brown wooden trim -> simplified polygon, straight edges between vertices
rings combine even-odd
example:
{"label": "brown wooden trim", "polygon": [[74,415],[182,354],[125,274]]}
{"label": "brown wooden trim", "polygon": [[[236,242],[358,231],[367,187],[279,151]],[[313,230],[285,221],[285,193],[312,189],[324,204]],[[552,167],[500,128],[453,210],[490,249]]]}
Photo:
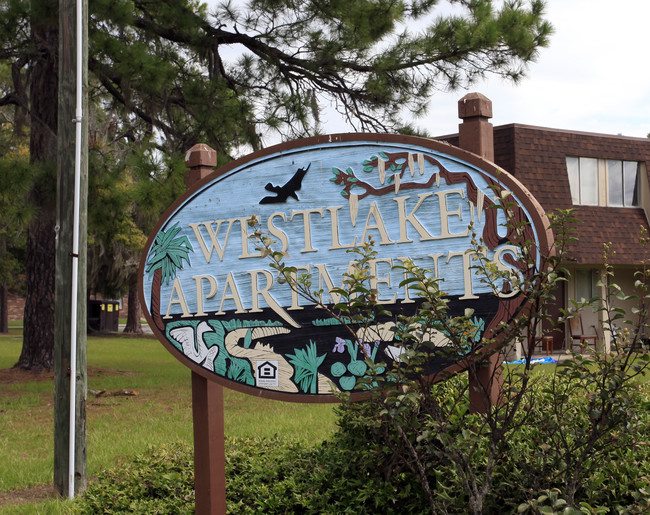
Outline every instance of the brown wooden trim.
{"label": "brown wooden trim", "polygon": [[192,372],[191,378],[192,389],[193,422],[194,444],[195,498],[195,510],[197,514],[226,515],[225,449],[223,387],[208,380],[204,377]]}

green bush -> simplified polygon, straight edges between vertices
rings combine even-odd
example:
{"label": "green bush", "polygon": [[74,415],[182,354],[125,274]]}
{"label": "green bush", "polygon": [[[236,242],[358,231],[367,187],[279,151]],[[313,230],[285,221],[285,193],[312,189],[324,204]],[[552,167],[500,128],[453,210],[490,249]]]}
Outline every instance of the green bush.
{"label": "green bush", "polygon": [[171,514],[194,513],[194,492],[193,455],[190,449],[179,444],[173,446],[154,449],[149,453],[137,456],[133,461],[115,469],[102,472],[75,503],[75,513],[98,513]]}
{"label": "green bush", "polygon": [[[419,487],[404,474],[397,475],[390,483],[378,477],[371,461],[366,461],[364,454],[343,449],[331,441],[312,448],[277,437],[273,439],[228,439],[226,454],[227,499],[228,513],[235,514],[260,513],[302,513],[325,514],[358,513],[422,513]],[[75,504],[76,513],[155,513],[164,514],[193,512],[194,504],[192,449],[178,445],[170,447],[152,450],[117,469],[103,472]]]}
{"label": "green bush", "polygon": [[[551,318],[545,309],[566,272],[561,265],[561,254],[552,257],[529,278],[503,270],[482,258],[482,243],[477,241],[475,253],[479,262],[475,268],[495,285],[506,279],[513,288],[526,291],[531,313],[521,312],[495,329],[492,344],[497,346],[491,358],[495,364],[505,358],[507,345],[524,334],[529,342],[525,365],[494,367],[475,349],[477,329],[470,310],[452,317],[437,278],[407,261],[400,268],[407,276],[402,283],[421,301],[415,316],[399,315],[394,337],[405,346],[398,365],[388,368],[367,358],[368,377],[359,379],[373,385],[369,400],[355,404],[343,393],[336,434],[320,446],[306,447],[283,438],[228,441],[226,453],[227,499],[229,513],[397,514],[444,513],[609,513],[632,514],[647,512],[650,488],[650,404],[644,374],[650,367],[650,353],[635,350],[648,326],[645,299],[650,298],[650,266],[636,273],[639,306],[630,311],[639,315],[637,322],[625,322],[636,329],[616,333],[610,353],[574,354],[555,367],[539,373],[530,363],[542,319]],[[190,453],[174,449],[158,451],[128,467],[102,477],[79,506],[88,512],[137,512],[180,513],[192,510]],[[360,256],[344,282],[344,288],[335,290],[343,301],[328,312],[338,320],[378,331],[379,317],[385,315],[373,290],[370,263],[377,254],[371,241],[354,251]],[[470,375],[489,371],[491,380],[502,384],[498,400],[468,381],[467,374],[433,378],[424,373],[432,356],[469,356],[465,364]],[[625,317],[623,309],[613,307],[612,299],[632,300],[614,283],[605,248],[602,284],[606,294],[594,308],[601,312],[609,329]],[[321,293],[311,291],[311,281],[295,282],[295,269],[284,266],[282,252],[273,252],[267,238],[258,232],[273,266],[296,291],[318,305]],[[565,323],[591,303],[576,303],[554,322]],[[470,411],[470,393],[474,392],[485,401],[481,409]],[[439,349],[434,334],[444,334],[450,343]],[[523,242],[520,255],[531,257],[530,242]],[[536,271],[534,259],[521,270]],[[516,231],[523,228],[516,223],[511,228]],[[558,241],[570,242],[566,235]]]}
{"label": "green bush", "polygon": [[[279,436],[269,439],[226,439],[227,508],[230,514],[264,513],[349,514],[369,513],[386,514],[420,514],[429,511],[429,506],[420,482],[403,458],[398,438],[390,438],[388,426],[378,419],[372,402],[342,403],[339,409],[339,429],[331,439],[313,448]],[[550,419],[544,391],[551,379],[543,376],[533,388],[538,408],[527,414],[526,423],[510,435],[506,452],[501,456],[495,471],[491,489],[483,508],[483,513],[569,513],[558,509],[566,500],[561,452],[544,441]],[[119,468],[102,473],[75,504],[77,513],[193,513],[194,505],[192,449],[176,445],[154,449]],[[614,436],[617,441],[584,479],[583,486],[576,494],[575,504],[586,513],[646,514],[650,503],[650,411],[648,407],[648,384],[642,384],[631,399],[631,406],[639,416],[638,421]],[[461,477],[452,463],[441,461],[436,453],[429,453],[426,468],[440,512],[463,514],[468,512],[468,500]],[[454,443],[461,448],[467,435],[459,432]],[[578,406],[587,402],[586,398],[576,398],[571,401]],[[438,388],[450,388],[461,377]],[[481,432],[479,427],[465,426],[469,431]],[[480,456],[476,456],[477,467],[481,467]]]}
{"label": "green bush", "polygon": [[[577,417],[564,419],[560,428],[566,438],[566,448],[549,444],[549,435],[558,428],[552,415],[553,403],[549,388],[554,378],[544,374],[532,387],[534,409],[521,413],[516,430],[509,434],[495,469],[490,489],[483,506],[483,513],[516,513],[520,505],[532,502],[542,496],[550,503],[548,492],[555,492],[559,499],[565,498],[566,486],[573,471],[567,468],[566,457],[568,452],[579,453],[573,432],[589,426]],[[642,384],[629,393],[629,421],[597,445],[603,446],[585,467],[585,474],[574,500],[576,505],[585,506],[585,513],[596,513],[597,509],[609,509],[608,513],[644,513],[647,508],[650,483],[650,413],[648,407],[648,384]],[[421,489],[412,486],[420,481],[409,468],[398,438],[389,421],[377,418],[378,408],[371,403],[343,405],[340,409],[340,429],[331,442],[350,454],[350,481],[358,481],[361,471],[373,477],[380,493],[385,491],[384,481],[391,484],[397,492],[400,484],[410,484],[411,499],[395,498],[400,513],[421,513],[429,511]],[[442,445],[442,439],[427,440],[427,422],[421,414],[414,412],[413,419],[419,419],[419,432],[414,444],[426,470],[437,508],[442,513],[468,513],[468,500],[463,483],[463,479],[454,465],[444,460],[435,447]],[[459,451],[470,448],[466,443],[471,438],[477,438],[468,457],[477,471],[485,466],[485,454],[480,451],[490,444],[480,419],[464,416],[462,430],[445,433],[445,445]],[[576,414],[585,414],[589,408],[589,397],[574,396],[569,400]],[[463,378],[454,378],[435,389],[460,388],[453,382],[462,382]],[[341,474],[346,474],[346,468],[340,468]]]}

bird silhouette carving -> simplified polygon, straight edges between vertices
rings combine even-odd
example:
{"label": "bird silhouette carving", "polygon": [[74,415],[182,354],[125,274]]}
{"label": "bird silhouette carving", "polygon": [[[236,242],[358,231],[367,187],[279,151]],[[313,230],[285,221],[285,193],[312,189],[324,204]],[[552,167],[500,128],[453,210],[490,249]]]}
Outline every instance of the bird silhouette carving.
{"label": "bird silhouette carving", "polygon": [[208,348],[205,341],[204,334],[215,331],[204,320],[195,328],[191,326],[176,327],[170,330],[169,333],[172,339],[181,344],[183,353],[187,357],[196,363],[211,371],[214,371],[214,361],[219,352],[219,347],[215,345]]}
{"label": "bird silhouette carving", "polygon": [[259,204],[265,204],[282,203],[286,202],[289,197],[299,200],[296,192],[301,189],[303,179],[310,167],[311,163],[305,168],[299,168],[290,180],[286,182],[283,186],[277,186],[270,183],[266,184],[265,189],[276,194],[276,196],[266,196],[260,200]]}

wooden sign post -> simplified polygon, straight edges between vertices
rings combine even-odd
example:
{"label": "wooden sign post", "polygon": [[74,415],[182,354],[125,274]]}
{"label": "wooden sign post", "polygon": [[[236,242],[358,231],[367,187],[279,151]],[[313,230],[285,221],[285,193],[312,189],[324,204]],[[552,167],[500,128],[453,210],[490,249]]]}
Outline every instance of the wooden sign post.
{"label": "wooden sign post", "polygon": [[[195,433],[197,512],[218,513],[226,507],[210,495],[224,490],[223,469],[223,400],[215,383],[261,397],[299,402],[337,402],[337,392],[349,392],[353,401],[367,396],[369,362],[399,365],[404,348],[392,332],[397,314],[416,313],[419,303],[401,283],[405,273],[395,266],[408,260],[440,277],[451,317],[473,310],[466,350],[452,349],[447,335],[430,329],[426,337],[436,344],[424,374],[440,379],[467,368],[475,356],[488,357],[493,350],[482,345],[500,324],[521,311],[527,297],[507,284],[496,291],[476,278],[472,268],[472,231],[482,236],[485,257],[498,268],[523,276],[531,272],[518,261],[518,242],[532,241],[538,265],[551,248],[552,236],[544,212],[528,192],[509,174],[474,154],[435,141],[414,137],[376,134],[345,134],[315,137],[275,146],[246,156],[208,174],[215,152],[205,147],[188,151],[188,191],[167,210],[150,236],[141,261],[140,288],[145,316],[157,337],[173,355],[192,370]],[[325,305],[339,302],[336,292],[352,262],[348,251],[373,236],[378,256],[370,262],[372,288],[377,290],[379,303],[392,314],[376,318],[372,335],[359,329],[354,336],[323,308],[303,299],[277,277],[266,256],[252,240],[251,220],[255,220],[288,256],[286,263],[311,277],[315,289],[323,289]],[[511,204],[506,211],[495,207],[506,196]],[[210,492],[204,499],[198,490]]]}
{"label": "wooden sign post", "polygon": [[[224,414],[223,387],[192,370],[191,374],[194,444],[195,504],[196,514],[226,515]],[[213,172],[216,165],[216,151],[203,144],[197,144],[186,153],[186,187],[189,191],[193,185]]]}

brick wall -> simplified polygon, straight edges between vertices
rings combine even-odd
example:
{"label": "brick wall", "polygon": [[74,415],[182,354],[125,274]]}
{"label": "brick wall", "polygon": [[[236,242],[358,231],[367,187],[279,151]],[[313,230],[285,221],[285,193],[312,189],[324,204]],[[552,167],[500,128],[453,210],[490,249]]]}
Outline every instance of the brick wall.
{"label": "brick wall", "polygon": [[23,319],[25,299],[20,296],[14,293],[8,292],[8,321],[20,321]]}
{"label": "brick wall", "polygon": [[[580,220],[575,234],[580,240],[571,246],[571,256],[579,264],[600,265],[602,261],[602,242],[612,242],[615,254],[610,257],[610,265],[638,265],[645,257],[644,248],[638,244],[639,226],[650,227],[643,208],[591,206],[573,206],[566,165],[566,156],[573,156],[644,162],[650,179],[650,139],[598,134],[537,127],[518,124],[509,124],[494,128],[495,163],[514,175],[538,201],[546,212],[562,209],[575,208],[575,216]],[[447,135],[439,138],[453,145],[458,145],[458,135]]]}
{"label": "brick wall", "polygon": [[[8,321],[22,321],[24,314],[25,299],[18,294],[9,292],[8,297]],[[120,310],[120,316],[126,318],[128,311],[128,296],[125,296],[122,300],[122,307]]]}

